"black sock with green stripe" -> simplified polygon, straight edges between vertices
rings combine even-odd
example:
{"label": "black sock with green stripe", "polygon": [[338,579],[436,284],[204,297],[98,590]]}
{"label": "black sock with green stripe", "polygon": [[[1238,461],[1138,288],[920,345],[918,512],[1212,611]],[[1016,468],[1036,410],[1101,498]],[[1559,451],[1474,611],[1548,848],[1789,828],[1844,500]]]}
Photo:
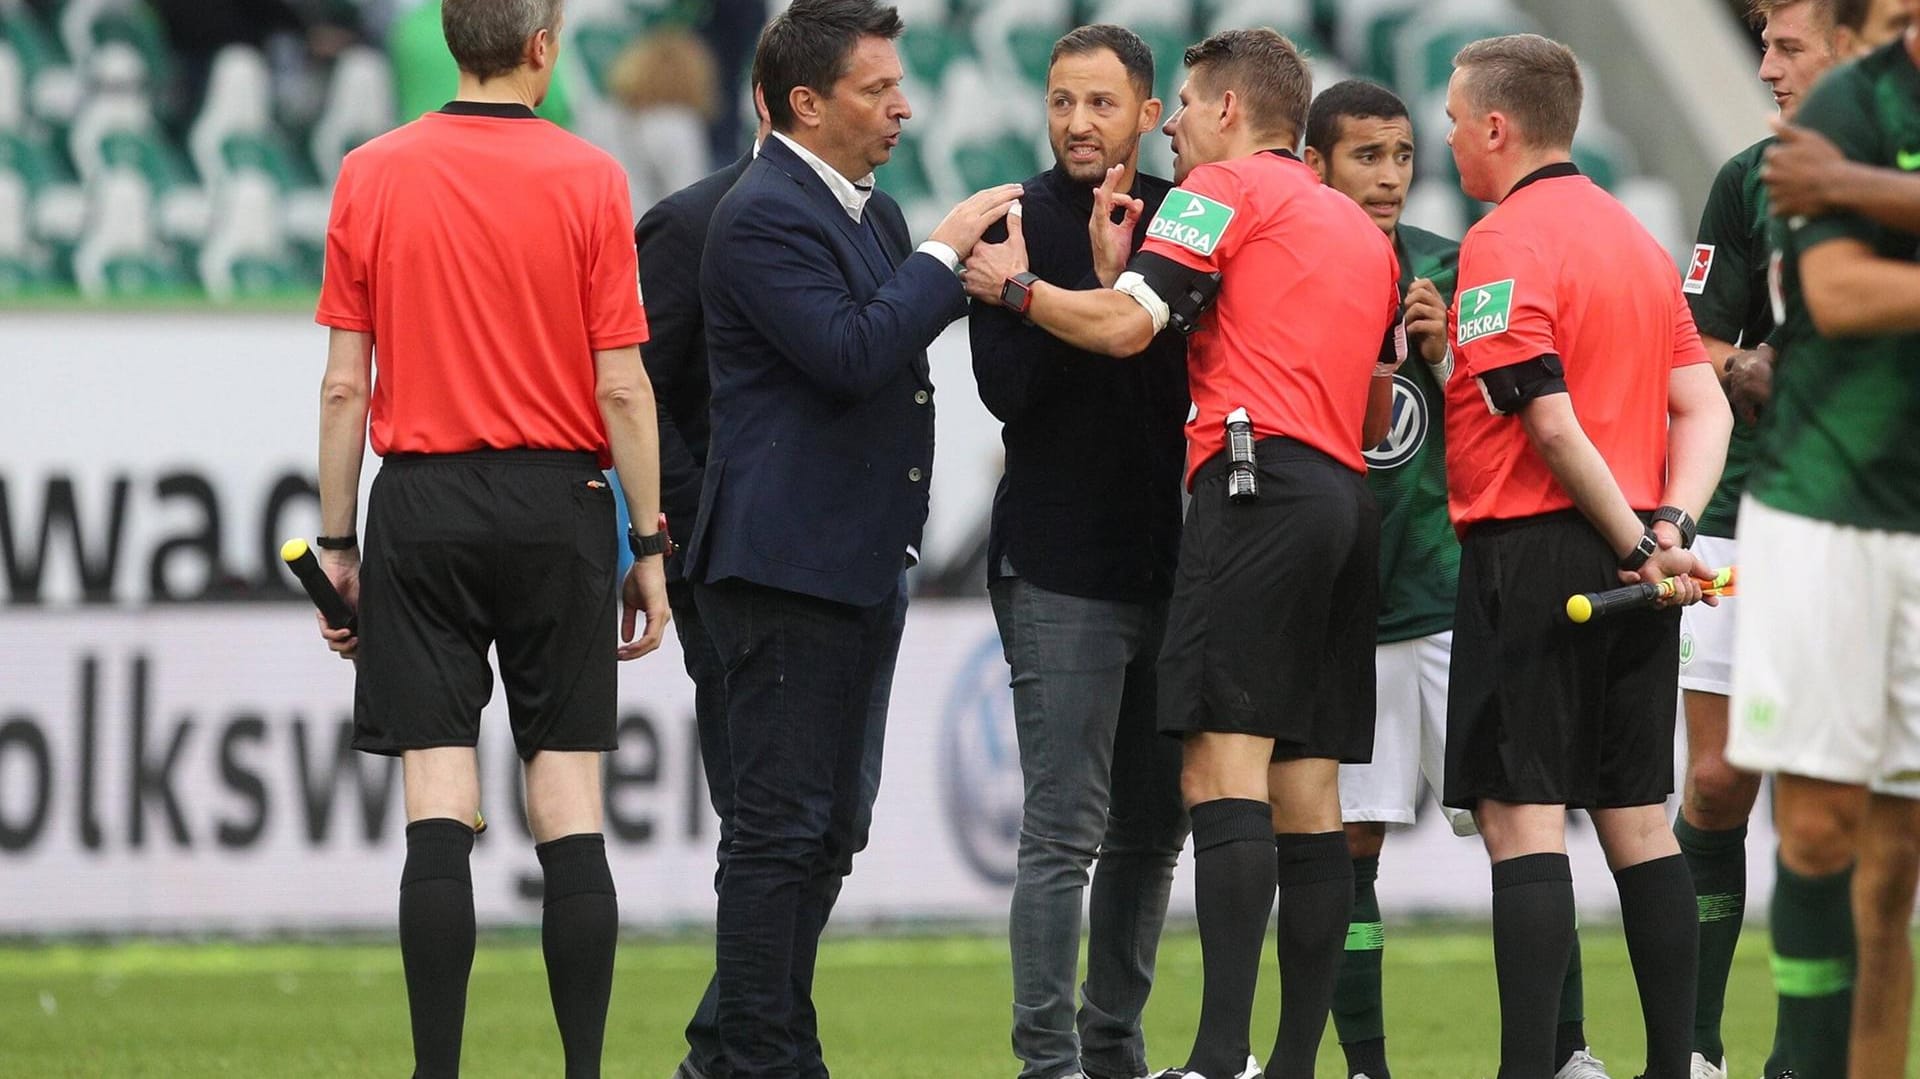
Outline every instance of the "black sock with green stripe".
{"label": "black sock with green stripe", "polygon": [[1855,942],[1850,897],[1852,869],[1821,877],[1802,876],[1780,863],[1771,906],[1774,981],[1780,1000],[1778,1043],[1786,1050],[1788,1065],[1803,1079],[1846,1076],[1854,968]]}
{"label": "black sock with green stripe", "polygon": [[1581,951],[1576,918],[1576,927],[1569,953],[1566,974],[1562,984],[1558,1022],[1556,1033],[1555,1070],[1562,1069],[1575,1052],[1587,1048],[1588,1044],[1584,1029],[1584,999]]}
{"label": "black sock with green stripe", "polygon": [[1693,1049],[1715,1065],[1726,1057],[1721,1028],[1727,982],[1743,924],[1746,896],[1745,825],[1722,831],[1700,831],[1687,821],[1683,813],[1676,815],[1673,830],[1693,880],[1698,914],[1699,962]]}
{"label": "black sock with green stripe", "polygon": [[1333,1016],[1339,1040],[1346,1057],[1348,1076],[1365,1074],[1370,1079],[1389,1079],[1384,1046],[1385,1039],[1381,968],[1384,932],[1375,886],[1379,868],[1378,856],[1351,859],[1354,873],[1354,900],[1333,1001]]}

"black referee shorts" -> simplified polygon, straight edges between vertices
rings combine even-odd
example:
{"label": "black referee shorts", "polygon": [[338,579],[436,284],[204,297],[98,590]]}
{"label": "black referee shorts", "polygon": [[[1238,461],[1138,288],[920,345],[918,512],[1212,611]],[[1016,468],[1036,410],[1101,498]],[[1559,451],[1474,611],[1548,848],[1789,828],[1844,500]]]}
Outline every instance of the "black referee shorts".
{"label": "black referee shorts", "polygon": [[1187,514],[1159,670],[1159,727],[1164,733],[1213,732],[1246,734],[1274,739],[1274,759],[1322,758],[1364,764],[1373,754],[1375,625],[1378,609],[1379,513],[1364,476],[1297,440],[1270,437],[1256,443],[1260,497],[1241,504],[1227,500],[1225,454],[1218,455],[1197,471]]}
{"label": "black referee shorts", "polygon": [[1482,797],[1518,804],[1554,804],[1582,808],[1613,808],[1663,803],[1672,790],[1680,612],[1676,610],[1630,612],[1576,626],[1564,614],[1569,595],[1618,587],[1617,557],[1599,533],[1575,510],[1473,526],[1464,537],[1450,673],[1444,802],[1450,807],[1473,808]]}
{"label": "black referee shorts", "polygon": [[444,455],[393,455],[385,461],[371,488],[361,572],[354,747],[390,756],[410,749],[476,745],[480,711],[493,694],[488,649],[496,646],[516,747],[522,759],[544,750],[606,751],[615,748],[617,535],[613,493],[592,454],[511,449]]}

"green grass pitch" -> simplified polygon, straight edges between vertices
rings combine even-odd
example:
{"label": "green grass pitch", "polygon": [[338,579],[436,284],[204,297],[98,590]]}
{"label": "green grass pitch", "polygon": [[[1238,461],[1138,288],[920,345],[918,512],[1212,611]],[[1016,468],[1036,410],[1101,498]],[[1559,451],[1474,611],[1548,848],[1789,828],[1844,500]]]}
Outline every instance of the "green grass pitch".
{"label": "green grass pitch", "polygon": [[[403,1076],[411,1066],[398,952],[392,944],[152,943],[0,947],[0,1077]],[[829,1066],[845,1079],[1010,1079],[1018,1070],[1008,1047],[1010,985],[1005,941],[994,937],[831,937],[821,951],[816,993]],[[1497,1022],[1489,937],[1483,928],[1392,928],[1385,957],[1389,1036],[1396,1076],[1406,1079],[1482,1079],[1496,1071]],[[549,1010],[538,942],[530,934],[484,936],[471,981],[463,1074],[476,1077],[559,1075],[560,1051]],[[710,943],[635,939],[622,942],[608,1038],[606,1075],[667,1079],[684,1048],[680,1032],[710,968]],[[1588,1033],[1616,1079],[1632,1079],[1643,1063],[1637,1004],[1622,939],[1616,929],[1584,930]],[[1162,950],[1159,980],[1146,1020],[1155,1068],[1182,1060],[1196,1022],[1201,979],[1198,941],[1189,929],[1171,932]],[[1772,1031],[1772,1005],[1764,933],[1749,932],[1740,949],[1730,988],[1726,1032],[1736,1076],[1756,1076]],[[1275,1022],[1275,976],[1268,965],[1255,1015],[1254,1047],[1265,1058]],[[1318,1075],[1344,1078],[1339,1050],[1329,1029]]]}

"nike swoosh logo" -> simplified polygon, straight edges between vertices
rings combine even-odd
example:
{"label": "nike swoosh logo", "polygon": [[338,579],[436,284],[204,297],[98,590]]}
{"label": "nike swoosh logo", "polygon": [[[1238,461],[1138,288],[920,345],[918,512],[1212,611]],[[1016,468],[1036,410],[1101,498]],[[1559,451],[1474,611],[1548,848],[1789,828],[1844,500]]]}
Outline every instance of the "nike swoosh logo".
{"label": "nike swoosh logo", "polygon": [[1899,151],[1896,156],[1896,162],[1899,168],[1904,171],[1913,171],[1920,170],[1920,152]]}

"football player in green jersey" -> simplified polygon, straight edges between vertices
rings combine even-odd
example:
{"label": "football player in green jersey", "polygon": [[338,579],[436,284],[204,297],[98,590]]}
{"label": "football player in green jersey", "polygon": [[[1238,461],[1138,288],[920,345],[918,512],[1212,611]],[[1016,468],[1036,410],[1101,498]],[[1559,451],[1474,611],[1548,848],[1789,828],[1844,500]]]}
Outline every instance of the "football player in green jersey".
{"label": "football player in green jersey", "polygon": [[[1744,918],[1747,822],[1759,791],[1759,776],[1730,767],[1725,757],[1738,600],[1724,600],[1720,607],[1697,605],[1684,609],[1680,677],[1687,719],[1689,758],[1682,806],[1673,826],[1699,895],[1700,959],[1692,1079],[1725,1079],[1727,1074],[1721,1024],[1727,979]],[[1722,479],[1700,521],[1695,549],[1710,566],[1736,564],[1735,525],[1750,463],[1756,419],[1770,392],[1775,352],[1773,312],[1767,296],[1769,204],[1761,179],[1762,158],[1774,141],[1770,136],[1737,154],[1722,166],[1710,190],[1683,286],[1700,332],[1738,418]],[[1770,87],[1783,119],[1791,120],[1804,95],[1834,65],[1863,51],[1863,40],[1890,39],[1903,15],[1899,0],[1752,0],[1750,9],[1766,44],[1758,75]],[[1780,1035],[1763,1073],[1770,1079],[1791,1071]],[[1777,1027],[1792,1025],[1804,1009],[1790,997],[1782,999]]]}
{"label": "football player in green jersey", "polygon": [[[1425,783],[1438,791],[1443,774],[1448,676],[1460,551],[1448,514],[1442,403],[1451,363],[1445,315],[1455,290],[1459,243],[1400,222],[1413,172],[1414,137],[1407,107],[1392,91],[1366,80],[1347,80],[1321,91],[1309,109],[1304,157],[1327,185],[1355,200],[1393,241],[1400,266],[1407,336],[1424,362],[1403,364],[1393,376],[1393,406],[1387,436],[1367,452],[1368,481],[1380,508],[1382,527],[1380,570],[1381,603],[1376,652],[1377,707],[1373,762],[1341,766],[1339,778],[1343,820],[1355,871],[1355,900],[1334,1003],[1335,1023],[1352,1079],[1388,1079],[1381,987],[1382,922],[1374,883],[1388,825],[1413,825]],[[1577,940],[1563,990],[1557,1079],[1607,1079],[1600,1062],[1587,1051]],[[1457,835],[1475,834],[1471,812],[1442,809]]]}
{"label": "football player in green jersey", "polygon": [[[1775,980],[1782,994],[1823,1020],[1784,1032],[1792,1066],[1802,1078],[1898,1076],[1905,1071],[1913,976],[1908,927],[1920,864],[1920,387],[1911,374],[1920,357],[1920,231],[1879,223],[1855,211],[1773,220],[1773,299],[1784,356],[1755,448],[1742,515],[1742,595],[1728,760],[1776,776],[1779,873],[1772,905]],[[1920,167],[1920,30],[1831,72],[1807,98],[1794,120],[1857,164],[1902,171]],[[1903,0],[1909,16],[1920,16],[1920,0]]]}

